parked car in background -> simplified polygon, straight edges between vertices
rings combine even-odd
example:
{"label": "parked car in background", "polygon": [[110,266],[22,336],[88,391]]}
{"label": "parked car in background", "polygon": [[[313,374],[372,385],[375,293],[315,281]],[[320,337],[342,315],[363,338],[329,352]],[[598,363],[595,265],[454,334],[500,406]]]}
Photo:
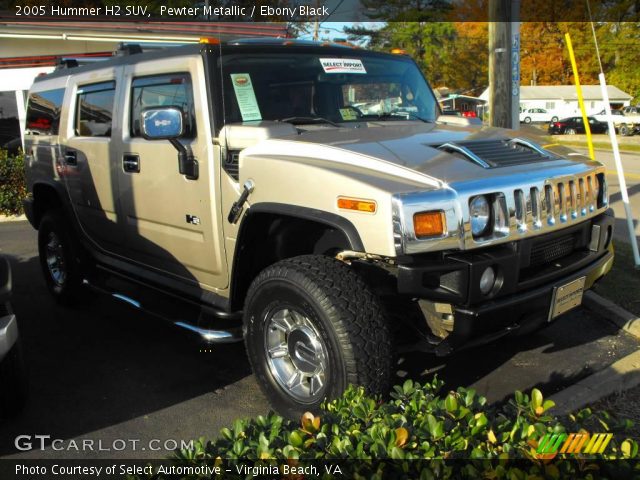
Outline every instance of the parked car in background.
{"label": "parked car in background", "polygon": [[0,419],[6,418],[21,408],[25,401],[27,389],[26,375],[19,336],[16,316],[13,314],[9,300],[11,293],[11,273],[8,261],[0,256]]}
{"label": "parked car in background", "polygon": [[544,109],[540,108],[533,108],[527,109],[521,111],[519,115],[519,122],[528,124],[534,122],[555,122],[559,119],[557,115]]}
{"label": "parked car in background", "polygon": [[[583,119],[580,115],[575,117],[570,117],[562,119],[558,121],[551,122],[548,128],[548,134],[585,134],[585,128]],[[589,122],[591,133],[606,133],[608,127],[606,123],[598,121],[595,117],[587,117]]]}
{"label": "parked car in background", "polygon": [[[590,116],[601,122],[607,123],[607,117],[606,110],[602,110],[599,112]],[[624,119],[624,113],[620,110],[611,110],[611,113],[616,124]]]}
{"label": "parked car in background", "polygon": [[623,114],[625,115],[629,115],[631,114],[636,115],[640,115],[640,106],[627,106],[622,109]]}

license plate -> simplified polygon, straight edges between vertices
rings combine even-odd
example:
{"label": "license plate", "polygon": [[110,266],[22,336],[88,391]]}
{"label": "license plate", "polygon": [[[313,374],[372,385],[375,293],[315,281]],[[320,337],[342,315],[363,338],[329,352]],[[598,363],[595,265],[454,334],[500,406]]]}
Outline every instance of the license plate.
{"label": "license plate", "polygon": [[549,317],[549,322],[560,315],[580,305],[582,301],[586,277],[581,277],[567,284],[554,288]]}

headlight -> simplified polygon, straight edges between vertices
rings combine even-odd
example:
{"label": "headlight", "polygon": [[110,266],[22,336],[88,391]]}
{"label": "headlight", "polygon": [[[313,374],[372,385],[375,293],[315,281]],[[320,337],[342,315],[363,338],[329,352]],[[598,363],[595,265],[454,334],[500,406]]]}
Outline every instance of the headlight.
{"label": "headlight", "polygon": [[486,196],[482,195],[476,197],[471,200],[470,205],[471,229],[474,237],[479,237],[486,233],[490,222],[490,204]]}

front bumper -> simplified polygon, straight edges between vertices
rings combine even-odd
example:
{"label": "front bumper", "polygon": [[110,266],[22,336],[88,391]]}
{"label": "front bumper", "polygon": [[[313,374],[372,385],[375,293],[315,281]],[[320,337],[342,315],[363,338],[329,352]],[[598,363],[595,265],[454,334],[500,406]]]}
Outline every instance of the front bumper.
{"label": "front bumper", "polygon": [[554,289],[567,284],[582,277],[586,277],[584,289],[589,289],[602,277],[608,273],[613,264],[614,254],[612,249],[594,263],[570,275],[557,280],[550,284],[500,300],[491,302],[472,308],[455,308],[455,329],[443,342],[438,345],[436,352],[441,355],[445,355],[453,351],[490,342],[499,338],[522,330],[531,331],[549,322]]}
{"label": "front bumper", "polygon": [[[450,305],[453,312],[453,328],[436,348],[436,354],[445,355],[455,350],[488,342],[517,331],[531,331],[549,321],[554,289],[585,276],[584,290],[588,289],[611,269],[614,256],[611,242],[614,220],[613,212],[609,210],[593,219],[552,234],[488,249],[482,252],[444,254],[440,257],[414,258],[398,267],[398,292],[412,297]],[[483,295],[479,289],[479,280],[486,267],[494,267],[502,287],[488,295]]]}

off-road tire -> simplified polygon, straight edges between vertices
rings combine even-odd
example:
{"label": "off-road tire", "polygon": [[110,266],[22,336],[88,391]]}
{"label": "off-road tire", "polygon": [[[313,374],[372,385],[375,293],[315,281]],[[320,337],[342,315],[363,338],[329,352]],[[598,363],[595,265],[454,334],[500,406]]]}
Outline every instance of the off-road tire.
{"label": "off-road tire", "polygon": [[[83,296],[81,264],[83,263],[82,248],[75,236],[71,226],[61,211],[57,210],[48,210],[41,219],[38,231],[38,243],[40,263],[47,289],[59,304],[70,305],[77,303]],[[65,278],[63,282],[56,282],[50,270],[47,260],[47,246],[53,233],[58,239],[61,246],[61,256],[65,270]]]}
{"label": "off-road tire", "polygon": [[[390,386],[393,361],[391,337],[381,303],[364,282],[348,265],[327,256],[306,255],[284,260],[266,268],[253,281],[247,294],[244,313],[245,343],[249,359],[258,382],[274,410],[287,418],[297,419],[306,411],[316,412],[324,398],[332,399],[338,397],[349,384],[361,385],[371,394],[386,393]],[[267,351],[267,325],[278,308],[291,308],[303,314],[315,327],[326,347],[327,371],[321,398],[305,401],[294,398],[278,381]]]}
{"label": "off-road tire", "polygon": [[24,405],[27,395],[27,375],[22,353],[22,346],[19,338],[16,343],[6,356],[0,362],[0,419],[6,419],[20,410]]}

